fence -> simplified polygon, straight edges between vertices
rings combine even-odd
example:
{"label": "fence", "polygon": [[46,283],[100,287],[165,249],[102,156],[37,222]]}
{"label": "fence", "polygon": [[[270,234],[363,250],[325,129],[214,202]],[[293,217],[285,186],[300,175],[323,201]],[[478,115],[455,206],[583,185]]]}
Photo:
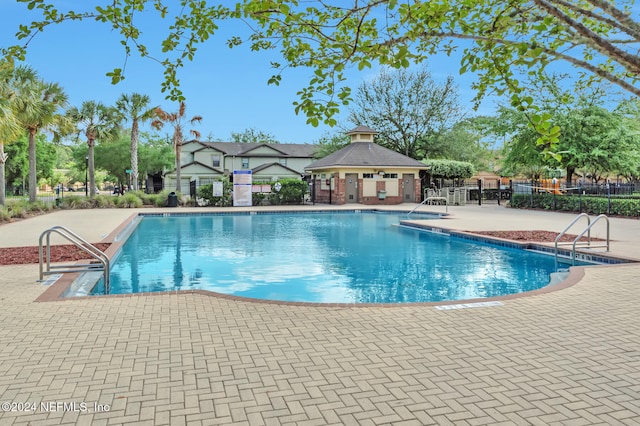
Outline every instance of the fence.
{"label": "fence", "polygon": [[531,208],[558,211],[562,211],[593,214],[603,214],[630,217],[640,217],[640,188],[638,184],[605,184],[601,185],[593,184],[580,185],[575,187],[565,187],[551,188],[542,186],[535,182],[521,182],[512,182],[513,192],[510,202],[511,206],[517,208]]}

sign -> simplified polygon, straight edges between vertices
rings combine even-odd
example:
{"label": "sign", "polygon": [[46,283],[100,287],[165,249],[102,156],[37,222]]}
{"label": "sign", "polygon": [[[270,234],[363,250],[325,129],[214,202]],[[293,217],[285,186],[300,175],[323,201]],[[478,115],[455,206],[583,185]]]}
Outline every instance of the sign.
{"label": "sign", "polygon": [[252,170],[234,170],[233,175],[233,206],[252,206]]}
{"label": "sign", "polygon": [[222,197],[223,195],[223,186],[224,188],[223,182],[217,181],[215,182],[213,182],[213,191],[212,196],[215,197]]}
{"label": "sign", "polygon": [[127,174],[131,174],[132,173],[132,169],[125,169],[125,173]]}

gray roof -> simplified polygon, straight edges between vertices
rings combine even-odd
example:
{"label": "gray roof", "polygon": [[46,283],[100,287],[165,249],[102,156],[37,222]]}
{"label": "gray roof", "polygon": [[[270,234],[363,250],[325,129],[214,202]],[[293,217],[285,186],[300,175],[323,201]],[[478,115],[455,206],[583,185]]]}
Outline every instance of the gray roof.
{"label": "gray roof", "polygon": [[263,156],[263,154],[255,154],[251,152],[256,149],[263,146],[268,147],[280,153],[284,157],[312,158],[319,147],[317,144],[297,144],[255,143],[218,142],[189,141],[184,143],[196,142],[206,147],[210,147],[227,155],[240,157],[247,156]]}
{"label": "gray roof", "polygon": [[256,173],[271,167],[278,167],[289,171],[300,176],[302,173],[296,170],[281,164],[277,162],[272,162],[274,163],[269,163],[263,164],[252,169],[252,173]]}
{"label": "gray roof", "polygon": [[378,134],[379,132],[366,126],[361,125],[345,133],[348,135],[359,133],[366,134]]}
{"label": "gray roof", "polygon": [[327,156],[308,165],[304,170],[309,170],[322,169],[332,167],[344,167],[348,166],[353,167],[404,167],[424,169],[428,169],[428,166],[414,159],[381,146],[374,143],[366,142],[354,142],[339,150]]}

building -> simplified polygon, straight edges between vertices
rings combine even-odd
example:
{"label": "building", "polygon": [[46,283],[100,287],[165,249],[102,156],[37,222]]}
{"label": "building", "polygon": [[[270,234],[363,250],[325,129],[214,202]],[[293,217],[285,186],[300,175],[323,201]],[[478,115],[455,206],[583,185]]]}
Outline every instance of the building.
{"label": "building", "polygon": [[[212,142],[202,142],[194,140],[183,143],[181,150],[181,187],[183,192],[188,191],[189,183],[195,180],[197,186],[208,184],[225,175],[232,175],[234,170],[252,170],[253,181],[272,181],[287,178],[294,178],[301,179],[305,174],[304,168],[313,161],[313,156],[317,149],[317,145],[307,144],[276,144],[254,143]],[[164,187],[170,189],[175,187],[176,174],[174,170],[165,174]]]}
{"label": "building", "polygon": [[351,138],[351,144],[309,165],[304,169],[312,174],[312,198],[314,202],[334,204],[358,203],[365,204],[399,204],[405,202],[421,202],[421,187],[420,172],[429,169],[426,165],[414,159],[378,145],[373,142],[376,131],[365,126],[359,126],[347,133]]}

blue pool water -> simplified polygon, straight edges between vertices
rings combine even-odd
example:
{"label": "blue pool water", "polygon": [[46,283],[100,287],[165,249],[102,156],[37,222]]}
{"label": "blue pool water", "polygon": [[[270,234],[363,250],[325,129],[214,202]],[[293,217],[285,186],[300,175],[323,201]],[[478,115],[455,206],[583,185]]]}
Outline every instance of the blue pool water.
{"label": "blue pool water", "polygon": [[[555,267],[553,257],[516,249],[504,248],[448,236],[396,226],[407,214],[359,213],[309,213],[144,217],[126,242],[112,267],[111,294],[200,289],[246,297],[275,300],[332,303],[389,303],[430,302],[490,297],[530,291],[546,286]],[[104,294],[103,287],[99,283],[92,294]]]}

